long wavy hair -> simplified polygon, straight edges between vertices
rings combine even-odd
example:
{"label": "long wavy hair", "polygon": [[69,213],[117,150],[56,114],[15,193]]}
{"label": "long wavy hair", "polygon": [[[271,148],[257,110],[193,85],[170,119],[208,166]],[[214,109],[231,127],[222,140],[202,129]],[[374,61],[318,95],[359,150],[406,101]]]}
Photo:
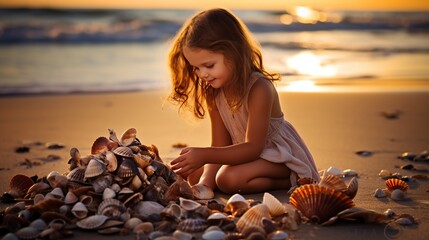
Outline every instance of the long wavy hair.
{"label": "long wavy hair", "polygon": [[279,74],[273,74],[266,71],[263,65],[262,56],[259,45],[250,35],[249,31],[245,25],[231,12],[225,9],[211,9],[205,11],[199,12],[186,22],[176,36],[169,54],[169,65],[171,73],[172,83],[173,90],[168,99],[180,105],[180,109],[185,108],[193,112],[197,118],[204,118],[206,111],[206,106],[210,108],[214,104],[214,99],[220,90],[212,87],[203,80],[195,73],[194,68],[186,59],[183,54],[184,47],[205,49],[214,52],[224,54],[225,63],[232,71],[232,78],[228,87],[227,97],[229,105],[234,112],[240,107],[248,89],[249,80],[252,72],[259,72],[265,75],[268,80],[274,81],[280,79]]}

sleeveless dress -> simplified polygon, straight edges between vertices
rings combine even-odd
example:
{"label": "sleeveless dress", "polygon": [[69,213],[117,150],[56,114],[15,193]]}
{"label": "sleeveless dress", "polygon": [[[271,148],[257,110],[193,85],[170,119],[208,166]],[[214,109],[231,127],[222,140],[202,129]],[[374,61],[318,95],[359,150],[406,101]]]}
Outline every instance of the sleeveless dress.
{"label": "sleeveless dress", "polygon": [[[291,174],[290,178],[292,186],[295,186],[298,178],[308,177],[318,181],[320,180],[318,172],[311,154],[302,139],[292,125],[282,117],[272,118],[270,120],[265,146],[259,158],[275,163],[284,163],[291,170]],[[215,102],[224,124],[231,137],[233,144],[241,143],[245,142],[246,131],[248,119],[247,97],[250,90],[254,83],[259,79],[265,77],[260,73],[254,72],[251,77],[247,93],[244,103],[234,112],[230,109],[222,88],[215,98]]]}

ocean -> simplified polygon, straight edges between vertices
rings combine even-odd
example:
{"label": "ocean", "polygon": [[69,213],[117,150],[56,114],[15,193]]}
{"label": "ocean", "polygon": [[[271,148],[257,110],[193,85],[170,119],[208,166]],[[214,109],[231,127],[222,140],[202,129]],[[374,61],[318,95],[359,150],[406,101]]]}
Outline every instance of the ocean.
{"label": "ocean", "polygon": [[[105,10],[97,9],[0,9],[0,96],[108,92],[141,91],[165,89],[170,87],[169,71],[167,65],[167,57],[172,38],[186,20],[197,11],[194,10],[152,9],[128,10],[109,9]],[[291,90],[300,83],[310,83],[317,86],[348,85],[358,79],[370,82],[386,79],[390,81],[409,81],[429,83],[429,12],[322,11],[309,8],[296,8],[282,11],[252,10],[232,10],[236,15],[242,19],[261,46],[265,64],[268,69],[282,74],[282,80],[278,85],[279,89]]]}

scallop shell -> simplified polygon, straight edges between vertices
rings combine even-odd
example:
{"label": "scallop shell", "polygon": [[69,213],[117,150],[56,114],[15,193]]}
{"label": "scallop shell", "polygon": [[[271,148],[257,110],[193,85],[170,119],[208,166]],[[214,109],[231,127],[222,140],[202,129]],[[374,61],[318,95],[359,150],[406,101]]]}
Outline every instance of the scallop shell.
{"label": "scallop shell", "polygon": [[392,178],[387,180],[386,179],[385,183],[387,187],[387,189],[391,192],[395,190],[395,189],[399,189],[406,192],[407,191],[409,187],[408,186],[403,180],[394,178]]}
{"label": "scallop shell", "polygon": [[86,229],[95,229],[101,226],[108,218],[107,216],[101,215],[93,215],[91,216],[90,216],[77,222],[76,224],[79,228]]}
{"label": "scallop shell", "polygon": [[285,208],[281,202],[274,196],[271,194],[267,192],[265,192],[263,196],[263,198],[262,203],[266,204],[268,206],[270,214],[273,217],[281,215],[285,213],[286,212]]}
{"label": "scallop shell", "polygon": [[74,216],[79,219],[82,219],[86,217],[88,213],[88,210],[86,206],[81,202],[78,202],[72,207],[71,211]]}
{"label": "scallop shell", "polygon": [[77,167],[70,171],[67,175],[67,179],[71,181],[82,182],[84,181],[85,175],[85,168],[81,167]]}
{"label": "scallop shell", "polygon": [[290,203],[298,209],[301,213],[312,221],[312,222],[321,223],[325,222],[338,213],[346,209],[353,207],[354,205],[353,201],[345,194],[334,189],[323,186],[315,185],[304,185],[294,190],[290,197]]}
{"label": "scallop shell", "polygon": [[105,137],[98,137],[94,142],[91,148],[91,154],[99,154],[103,152],[108,150],[108,145],[110,141]]}
{"label": "scallop shell", "polygon": [[204,231],[207,227],[207,221],[203,219],[199,218],[189,218],[182,220],[177,226],[177,228],[178,230],[190,233],[196,233]]}
{"label": "scallop shell", "polygon": [[358,189],[358,181],[357,177],[353,177],[349,182],[347,185],[347,189],[344,193],[352,199],[356,196]]}
{"label": "scallop shell", "polygon": [[91,159],[85,171],[85,179],[95,177],[101,175],[105,170],[105,166],[103,163],[96,159]]}
{"label": "scallop shell", "polygon": [[266,204],[262,203],[263,204],[258,204],[252,207],[241,216],[237,222],[237,228],[241,231],[247,228],[254,226],[263,228],[262,222],[262,218],[271,218],[269,208]]}
{"label": "scallop shell", "polygon": [[347,190],[347,187],[340,177],[339,177],[336,175],[325,175],[321,180],[319,183],[320,186],[324,186],[335,189],[341,192],[343,192]]}
{"label": "scallop shell", "polygon": [[120,217],[121,214],[125,212],[126,208],[124,204],[120,201],[116,199],[104,199],[100,204],[97,211],[97,214],[102,215],[108,216],[110,218],[115,218]]}
{"label": "scallop shell", "polygon": [[201,207],[202,205],[199,203],[190,199],[188,199],[180,197],[179,199],[180,205],[185,211],[194,211]]}
{"label": "scallop shell", "polygon": [[18,198],[23,198],[31,187],[32,187],[34,183],[33,180],[29,177],[25,175],[21,174],[17,174],[10,180],[8,193],[12,195],[13,197]]}
{"label": "scallop shell", "polygon": [[117,176],[121,178],[127,178],[135,176],[138,172],[138,170],[137,166],[133,160],[128,158],[126,158],[121,164],[118,169]]}
{"label": "scallop shell", "polygon": [[331,166],[325,171],[325,175],[332,175],[339,176],[343,176],[343,171],[333,166]]}
{"label": "scallop shell", "polygon": [[161,216],[168,218],[175,219],[180,219],[182,213],[182,209],[181,209],[180,205],[176,204],[175,202],[171,202],[170,204],[161,211]]}
{"label": "scallop shell", "polygon": [[134,152],[133,154],[132,150],[128,147],[121,146],[116,148],[113,151],[114,154],[124,157],[131,158],[135,157],[134,156]]}
{"label": "scallop shell", "polygon": [[136,141],[137,130],[134,128],[128,128],[121,136],[120,141],[123,146],[127,146],[134,142],[135,139]]}

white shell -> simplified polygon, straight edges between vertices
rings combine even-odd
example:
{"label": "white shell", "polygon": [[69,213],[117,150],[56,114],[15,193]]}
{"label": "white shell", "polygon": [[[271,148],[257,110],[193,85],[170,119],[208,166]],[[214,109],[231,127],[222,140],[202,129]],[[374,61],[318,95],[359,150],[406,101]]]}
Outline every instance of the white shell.
{"label": "white shell", "polygon": [[71,210],[72,213],[76,218],[81,219],[85,218],[87,216],[88,210],[86,206],[81,202],[77,202],[73,207]]}
{"label": "white shell", "polygon": [[379,198],[383,198],[387,197],[387,196],[384,190],[383,190],[379,188],[377,188],[374,193],[374,197]]}
{"label": "white shell", "polygon": [[273,217],[281,215],[285,213],[286,212],[285,208],[281,202],[274,196],[271,194],[267,192],[265,192],[263,196],[263,198],[262,203],[266,204],[268,206],[270,214]]}
{"label": "white shell", "polygon": [[353,177],[358,176],[358,175],[357,171],[356,171],[352,169],[347,169],[343,171],[343,175],[346,177]]}
{"label": "white shell", "polygon": [[110,188],[105,188],[103,192],[103,199],[115,198],[114,197],[116,196],[116,192]]}
{"label": "white shell", "polygon": [[325,175],[330,175],[343,176],[343,171],[333,166],[331,166],[326,170]]}
{"label": "white shell", "polygon": [[401,201],[407,199],[407,195],[406,192],[399,189],[396,189],[392,191],[390,196],[392,200],[399,201]]}

